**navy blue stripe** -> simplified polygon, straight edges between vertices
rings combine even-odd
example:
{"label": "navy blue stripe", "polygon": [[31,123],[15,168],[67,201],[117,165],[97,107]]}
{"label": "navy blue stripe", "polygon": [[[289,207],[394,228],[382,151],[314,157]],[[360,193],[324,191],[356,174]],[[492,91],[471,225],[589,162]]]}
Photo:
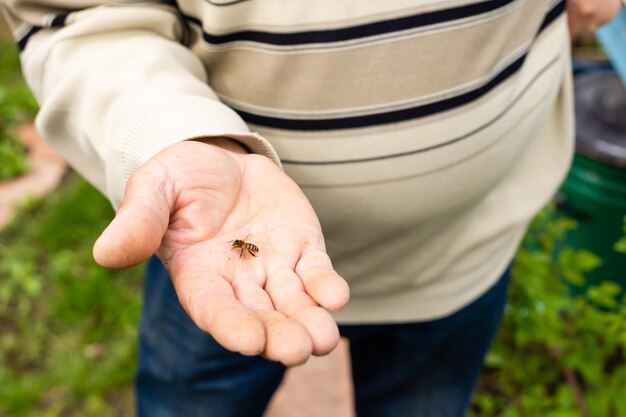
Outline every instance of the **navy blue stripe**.
{"label": "navy blue stripe", "polygon": [[[474,90],[436,102],[404,109],[375,114],[347,117],[320,119],[291,119],[266,116],[251,113],[233,108],[247,123],[260,126],[288,130],[311,131],[337,130],[372,126],[405,121],[428,116],[453,109],[467,104],[482,97],[513,75],[521,68],[526,58],[526,53],[497,74],[486,84]],[[565,0],[562,0],[549,12],[540,27],[538,34],[542,31],[565,11]]]}
{"label": "navy blue stripe", "polygon": [[566,11],[567,7],[567,0],[562,0],[557,4],[549,11],[541,25],[539,29],[538,33],[540,33],[549,25],[555,20],[562,14]]}
{"label": "navy blue stripe", "polygon": [[[20,52],[21,52],[25,49],[28,42],[32,36],[44,28],[45,27],[39,26],[33,26],[24,36],[17,41],[17,45]],[[66,20],[69,13],[61,13],[54,16],[51,21],[49,27],[60,27],[65,25]]]}
{"label": "navy blue stripe", "polygon": [[59,27],[64,26],[69,13],[61,13],[63,14],[58,14],[52,19],[50,27]]}
{"label": "navy blue stripe", "polygon": [[281,159],[282,164],[303,165],[340,165],[345,164],[369,162],[396,158],[413,155],[426,152],[445,147],[469,138],[477,134],[495,123],[507,114],[521,99],[548,69],[558,62],[561,56],[560,53],[550,61],[539,71],[532,78],[515,98],[502,112],[481,126],[470,132],[445,142],[430,146],[409,151],[358,159],[322,161],[310,161]]}
{"label": "navy blue stripe", "polygon": [[223,7],[232,6],[232,5],[244,2],[249,0],[232,0],[226,1],[222,3],[210,0],[205,0],[208,1],[212,6]]}
{"label": "navy blue stripe", "polygon": [[[517,0],[488,0],[467,5],[441,10],[418,14],[410,16],[349,27],[326,30],[283,33],[250,30],[218,35],[203,32],[203,39],[207,42],[213,44],[221,44],[239,41],[249,41],[281,46],[338,42],[390,33],[462,19],[490,12],[508,5]],[[202,27],[202,22],[197,18],[187,15],[183,15],[189,22]]]}
{"label": "navy blue stripe", "polygon": [[22,52],[25,48],[30,38],[36,33],[42,29],[42,27],[37,26],[33,26],[22,38],[17,41],[17,45],[20,52]]}
{"label": "navy blue stripe", "polygon": [[505,68],[486,84],[479,88],[460,95],[436,102],[410,108],[383,113],[332,119],[286,119],[257,115],[234,109],[246,122],[257,125],[288,130],[300,130],[313,131],[346,129],[364,127],[404,121],[427,116],[455,108],[467,104],[480,98],[504,81],[520,69],[526,56],[524,55]]}

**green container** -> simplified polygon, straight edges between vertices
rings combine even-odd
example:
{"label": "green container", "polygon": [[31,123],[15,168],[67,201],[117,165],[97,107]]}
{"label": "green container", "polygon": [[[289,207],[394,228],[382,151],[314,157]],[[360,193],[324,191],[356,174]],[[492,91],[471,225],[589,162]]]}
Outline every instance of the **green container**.
{"label": "green container", "polygon": [[567,234],[566,245],[579,249],[586,249],[601,257],[603,261],[602,265],[585,275],[587,280],[585,287],[578,287],[572,286],[572,293],[577,294],[583,293],[588,286],[596,285],[605,280],[610,280],[620,284],[621,288],[626,289],[626,254],[614,251],[614,245],[623,234],[624,216],[626,216],[626,170],[604,164],[577,153],[570,171],[561,191],[566,203],[560,207],[563,214],[576,220],[578,224],[577,228]]}
{"label": "green container", "polygon": [[617,283],[626,291],[626,254],[615,251],[614,244],[623,236],[624,220],[626,213],[626,91],[617,76],[607,73],[578,76],[575,81],[576,113],[576,125],[577,131],[576,152],[571,169],[561,190],[562,204],[558,204],[561,214],[576,220],[579,226],[567,235],[565,245],[578,249],[587,249],[602,258],[603,264],[586,274],[586,283],[583,287],[570,286],[571,292],[575,295],[584,293],[588,287],[596,285],[605,280],[609,280]]}

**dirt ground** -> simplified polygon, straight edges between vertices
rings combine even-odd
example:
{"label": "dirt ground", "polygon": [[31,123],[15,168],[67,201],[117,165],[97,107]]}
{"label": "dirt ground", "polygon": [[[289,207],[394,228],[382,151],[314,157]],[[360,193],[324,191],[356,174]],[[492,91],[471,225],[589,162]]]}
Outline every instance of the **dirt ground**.
{"label": "dirt ground", "polygon": [[0,223],[0,230],[12,217],[14,212],[24,200],[30,197],[41,197],[53,190],[60,182],[66,170],[66,165],[63,159],[46,144],[38,135],[33,125],[25,125],[18,128],[18,134],[29,149],[28,158],[30,169],[27,174],[12,181],[0,182]]}
{"label": "dirt ground", "polygon": [[338,348],[329,355],[321,358],[311,358],[305,365],[288,370],[286,377],[271,403],[265,417],[353,417],[352,391],[347,343],[343,339]]}

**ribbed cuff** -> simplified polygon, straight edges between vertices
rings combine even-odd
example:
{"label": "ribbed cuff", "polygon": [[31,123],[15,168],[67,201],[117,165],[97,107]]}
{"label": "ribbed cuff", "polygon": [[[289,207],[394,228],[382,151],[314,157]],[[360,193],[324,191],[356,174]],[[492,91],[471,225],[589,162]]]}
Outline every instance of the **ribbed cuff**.
{"label": "ribbed cuff", "polygon": [[218,137],[227,138],[239,141],[252,152],[268,157],[280,167],[280,160],[276,152],[266,139],[255,133],[250,132],[246,124],[232,109],[217,101],[202,97],[184,96],[171,101],[159,103],[145,113],[128,128],[113,148],[107,166],[107,185],[109,197],[114,207],[118,208],[123,198],[126,182],[136,170],[160,151],[173,144],[190,139]]}

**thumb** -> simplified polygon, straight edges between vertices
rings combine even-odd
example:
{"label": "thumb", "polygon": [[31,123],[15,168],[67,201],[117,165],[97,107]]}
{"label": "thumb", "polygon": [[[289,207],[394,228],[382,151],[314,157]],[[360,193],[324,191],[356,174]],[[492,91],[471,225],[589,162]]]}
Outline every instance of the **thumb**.
{"label": "thumb", "polygon": [[115,217],[97,240],[93,249],[93,254],[97,263],[106,268],[125,268],[136,265],[146,260],[158,250],[169,223],[170,211],[170,205],[166,196],[167,185],[166,176],[158,164],[147,163],[134,174],[128,182],[122,203]]}

